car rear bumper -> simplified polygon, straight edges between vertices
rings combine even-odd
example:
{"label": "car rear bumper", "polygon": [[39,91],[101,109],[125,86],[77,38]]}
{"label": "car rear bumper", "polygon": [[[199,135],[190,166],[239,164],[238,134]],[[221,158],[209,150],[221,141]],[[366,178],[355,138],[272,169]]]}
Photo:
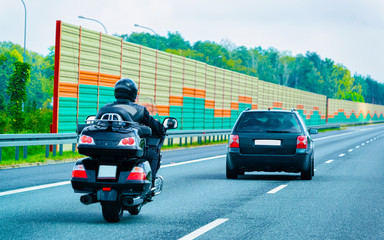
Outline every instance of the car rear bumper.
{"label": "car rear bumper", "polygon": [[238,151],[234,150],[229,150],[227,154],[227,162],[228,166],[231,170],[254,171],[258,171],[275,172],[279,171],[290,172],[299,172],[303,170],[308,168],[311,160],[311,156],[310,152],[301,153],[297,153],[293,155],[272,155],[250,154],[242,154]]}

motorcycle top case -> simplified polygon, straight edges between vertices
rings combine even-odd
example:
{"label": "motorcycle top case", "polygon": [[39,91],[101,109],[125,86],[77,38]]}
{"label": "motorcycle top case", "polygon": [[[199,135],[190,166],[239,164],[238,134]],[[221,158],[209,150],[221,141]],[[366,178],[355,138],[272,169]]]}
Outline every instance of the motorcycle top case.
{"label": "motorcycle top case", "polygon": [[117,157],[131,158],[138,157],[142,157],[144,154],[145,139],[140,137],[139,130],[132,127],[116,128],[109,126],[100,126],[96,124],[93,124],[84,128],[81,133],[78,140],[78,149],[79,153],[87,156],[96,157],[102,156]]}

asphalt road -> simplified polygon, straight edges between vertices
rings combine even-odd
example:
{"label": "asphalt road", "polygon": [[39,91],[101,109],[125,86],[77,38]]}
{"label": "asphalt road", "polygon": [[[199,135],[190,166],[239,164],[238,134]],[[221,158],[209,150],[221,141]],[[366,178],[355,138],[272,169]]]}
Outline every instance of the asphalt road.
{"label": "asphalt road", "polygon": [[328,132],[315,135],[315,175],[312,181],[303,181],[298,174],[252,172],[236,180],[226,180],[225,175],[225,145],[220,145],[173,151],[163,152],[163,166],[158,173],[165,178],[164,192],[144,207],[139,215],[132,216],[125,212],[121,222],[112,224],[103,221],[100,204],[85,206],[78,201],[81,194],[75,194],[68,183],[73,163],[62,164],[14,169],[0,170],[0,239],[181,239],[271,239],[384,239],[384,125],[352,127],[345,130]]}

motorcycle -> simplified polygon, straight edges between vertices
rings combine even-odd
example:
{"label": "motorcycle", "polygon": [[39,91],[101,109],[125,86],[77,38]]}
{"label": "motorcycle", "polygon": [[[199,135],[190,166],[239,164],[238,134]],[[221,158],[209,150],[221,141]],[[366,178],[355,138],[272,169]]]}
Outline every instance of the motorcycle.
{"label": "motorcycle", "polygon": [[[148,148],[155,148],[159,156],[159,169],[161,158],[161,147],[164,141],[164,137],[152,136],[150,128],[131,121],[123,120],[122,116],[118,113],[106,113],[99,119],[94,119],[95,116],[88,117],[85,124],[79,124],[78,150],[80,154],[89,156],[78,160],[75,164],[72,172],[71,183],[75,193],[86,193],[80,197],[80,202],[87,205],[99,202],[102,208],[102,214],[105,220],[109,222],[117,222],[121,220],[125,209],[132,215],[138,215],[142,206],[152,201],[153,197],[161,193],[163,188],[163,179],[160,175],[153,180],[152,171],[149,162],[143,158]],[[177,128],[177,120],[174,118],[165,118],[162,124],[166,130]]]}

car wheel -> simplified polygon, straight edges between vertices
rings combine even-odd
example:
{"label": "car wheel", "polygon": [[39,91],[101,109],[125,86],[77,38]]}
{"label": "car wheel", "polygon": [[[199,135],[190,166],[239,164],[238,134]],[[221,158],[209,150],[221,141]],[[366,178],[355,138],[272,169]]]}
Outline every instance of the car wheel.
{"label": "car wheel", "polygon": [[312,167],[311,165],[312,169],[312,176],[316,175],[315,174],[314,167],[314,158],[312,158]]}
{"label": "car wheel", "polygon": [[226,164],[226,178],[229,179],[236,179],[238,178],[238,174],[236,170],[233,170],[229,169],[228,164]]}
{"label": "car wheel", "polygon": [[310,180],[312,179],[313,167],[312,161],[310,161],[310,164],[308,168],[304,170],[301,171],[301,179],[304,180]]}

